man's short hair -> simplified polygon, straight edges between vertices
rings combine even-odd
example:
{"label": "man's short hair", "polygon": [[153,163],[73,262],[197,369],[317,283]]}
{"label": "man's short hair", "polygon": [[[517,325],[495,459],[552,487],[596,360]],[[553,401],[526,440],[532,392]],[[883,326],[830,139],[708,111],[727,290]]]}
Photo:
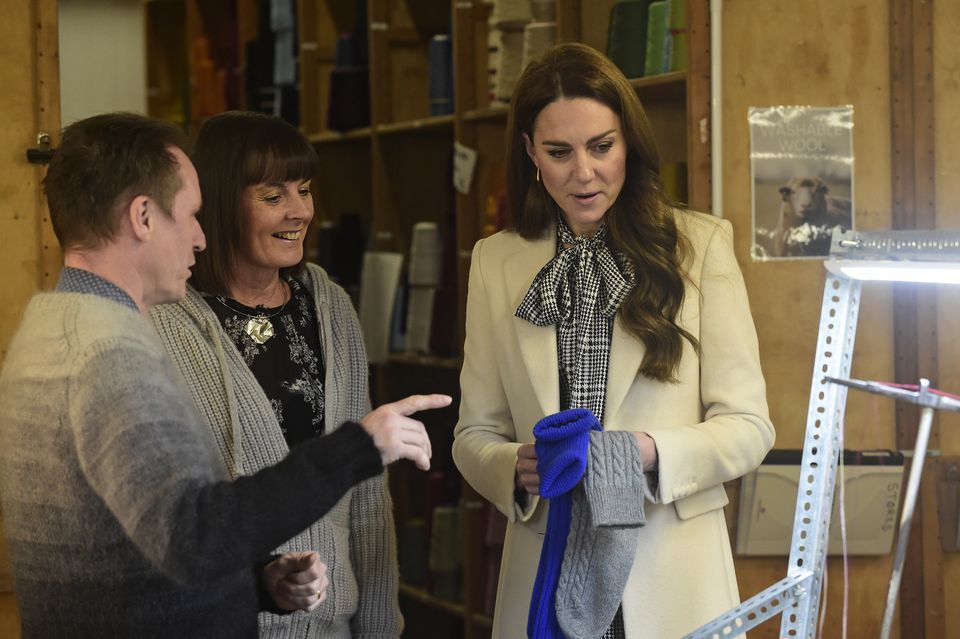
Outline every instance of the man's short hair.
{"label": "man's short hair", "polygon": [[182,186],[177,161],[170,149],[178,148],[188,153],[189,145],[183,132],[172,124],[132,113],[107,113],[78,121],[63,129],[60,145],[50,165],[42,185],[48,201],[53,229],[63,248],[96,248],[112,240],[116,233],[119,216],[136,196],[146,195],[155,200],[166,213],[170,213],[174,197]]}

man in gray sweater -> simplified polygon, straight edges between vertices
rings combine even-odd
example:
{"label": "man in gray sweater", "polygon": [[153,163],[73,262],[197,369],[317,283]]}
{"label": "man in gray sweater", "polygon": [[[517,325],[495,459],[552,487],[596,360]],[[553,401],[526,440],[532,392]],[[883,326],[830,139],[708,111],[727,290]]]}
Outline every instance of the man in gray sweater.
{"label": "man in gray sweater", "polygon": [[206,244],[196,219],[201,195],[181,132],[169,125],[131,114],[107,114],[68,126],[44,182],[54,229],[63,248],[65,265],[55,292],[37,294],[26,309],[0,375],[0,484],[24,637],[256,637],[259,585],[280,609],[310,608],[323,599],[323,577],[312,557],[285,557],[263,566],[271,550],[322,516],[354,484],[383,472],[383,466],[403,457],[424,469],[429,468],[430,443],[422,424],[407,415],[449,404],[449,396],[417,396],[380,407],[360,420],[294,449],[284,460],[253,475],[230,481],[177,371],[167,357],[145,313],[154,305],[180,300],[195,256]]}

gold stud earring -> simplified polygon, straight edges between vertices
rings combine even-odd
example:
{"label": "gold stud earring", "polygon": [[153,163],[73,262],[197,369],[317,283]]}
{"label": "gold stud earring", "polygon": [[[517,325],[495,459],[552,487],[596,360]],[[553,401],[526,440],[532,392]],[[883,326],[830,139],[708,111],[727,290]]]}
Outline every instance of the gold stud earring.
{"label": "gold stud earring", "polygon": [[536,181],[539,182],[541,181],[540,171],[539,167],[537,167],[536,174]]}

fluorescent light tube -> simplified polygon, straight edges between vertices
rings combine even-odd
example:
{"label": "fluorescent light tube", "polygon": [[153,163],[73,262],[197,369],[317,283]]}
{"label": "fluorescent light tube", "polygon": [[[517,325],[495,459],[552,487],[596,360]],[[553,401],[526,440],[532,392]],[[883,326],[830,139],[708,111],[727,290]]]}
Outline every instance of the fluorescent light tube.
{"label": "fluorescent light tube", "polygon": [[871,260],[837,260],[833,259],[824,262],[827,269],[832,273],[859,280],[952,284],[960,284],[960,263],[944,262],[877,261]]}

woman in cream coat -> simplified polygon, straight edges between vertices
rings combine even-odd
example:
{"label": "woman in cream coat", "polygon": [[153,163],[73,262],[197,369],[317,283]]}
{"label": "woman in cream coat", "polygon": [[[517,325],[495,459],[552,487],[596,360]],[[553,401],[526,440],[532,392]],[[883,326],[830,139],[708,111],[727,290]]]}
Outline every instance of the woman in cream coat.
{"label": "woman in cream coat", "polygon": [[[547,518],[546,502],[538,498],[532,428],[540,419],[570,407],[570,381],[562,375],[557,324],[539,325],[518,316],[537,281],[559,256],[584,237],[603,238],[631,291],[608,324],[606,380],[600,389],[603,429],[635,432],[649,489],[645,525],[638,530],[637,549],[622,597],[622,611],[604,637],[667,639],[680,637],[740,602],[723,509],[728,500],[722,484],[755,469],[773,443],[755,332],[742,276],[734,256],[730,223],[710,216],[672,208],[662,193],[652,132],[629,81],[605,57],[580,44],[557,46],[524,70],[510,108],[507,167],[510,228],[476,244],[470,273],[460,415],[453,448],[454,459],[467,481],[509,518],[502,560],[493,635],[505,639],[526,636],[527,617]],[[576,301],[586,295],[572,284]]]}

